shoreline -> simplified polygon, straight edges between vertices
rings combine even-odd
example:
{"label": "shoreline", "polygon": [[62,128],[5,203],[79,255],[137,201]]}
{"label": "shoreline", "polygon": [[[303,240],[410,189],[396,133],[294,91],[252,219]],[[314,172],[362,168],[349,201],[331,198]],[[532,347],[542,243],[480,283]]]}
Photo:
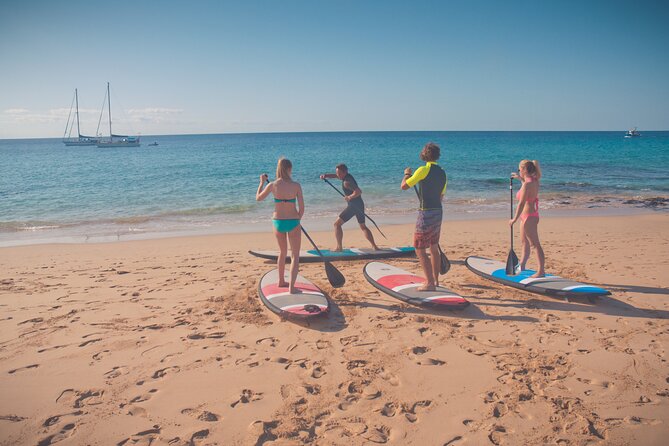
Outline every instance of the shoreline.
{"label": "shoreline", "polygon": [[[153,229],[149,226],[143,228],[139,225],[122,229],[107,225],[102,228],[94,226],[84,234],[79,226],[40,230],[20,230],[8,232],[0,232],[0,249],[9,247],[51,244],[80,244],[113,243],[123,241],[156,240],[179,237],[191,237],[271,232],[269,216],[267,221],[260,221],[212,224],[205,228],[196,229],[192,223],[183,228],[168,230]],[[590,208],[546,209],[541,210],[542,217],[551,218],[626,216],[642,215],[669,214],[669,209],[641,207],[618,207],[602,205],[594,205]],[[506,218],[508,210],[501,210],[473,212],[454,212],[445,207],[443,222],[456,221],[495,220]],[[412,224],[415,222],[416,211],[412,209],[403,214],[377,214],[372,217],[381,226],[392,226]],[[336,217],[336,213],[327,216],[307,217],[303,221],[309,231],[326,232],[330,230],[332,223]],[[347,221],[345,229],[355,229],[355,225]],[[39,231],[52,231],[49,235]]]}

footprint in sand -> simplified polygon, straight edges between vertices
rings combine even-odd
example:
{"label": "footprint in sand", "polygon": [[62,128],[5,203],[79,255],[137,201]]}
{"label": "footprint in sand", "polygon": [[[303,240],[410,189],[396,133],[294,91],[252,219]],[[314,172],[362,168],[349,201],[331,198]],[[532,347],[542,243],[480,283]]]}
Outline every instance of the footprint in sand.
{"label": "footprint in sand", "polygon": [[498,445],[502,444],[504,437],[507,432],[505,427],[501,426],[495,425],[492,430],[488,436],[490,440],[494,445]]}
{"label": "footprint in sand", "polygon": [[389,402],[384,405],[380,412],[381,412],[382,415],[388,417],[394,417],[397,411],[397,404],[393,403],[394,402]]}
{"label": "footprint in sand", "polygon": [[423,359],[415,362],[419,365],[435,365],[440,366],[446,364],[446,362],[438,359],[432,358],[426,358],[428,359]]}
{"label": "footprint in sand", "polygon": [[325,370],[319,363],[315,362],[312,369],[311,373],[311,377],[317,379],[321,378],[321,377],[327,373]]}
{"label": "footprint in sand", "polygon": [[368,433],[362,437],[374,443],[380,444],[384,444],[388,442],[390,438],[391,429],[387,427],[382,425],[381,426],[377,426],[368,431]]}
{"label": "footprint in sand", "polygon": [[127,374],[127,368],[123,366],[115,366],[109,371],[104,374],[104,376],[108,379],[113,379],[125,374]]}
{"label": "footprint in sand", "polygon": [[8,371],[8,374],[14,374],[14,373],[19,371],[31,369],[39,367],[39,364],[32,364],[27,366],[26,366],[15,369]]}
{"label": "footprint in sand", "polygon": [[165,368],[155,371],[151,378],[155,380],[158,379],[165,377],[168,373],[177,373],[180,371],[180,367],[176,366],[172,366]]}
{"label": "footprint in sand", "polygon": [[[130,400],[130,404],[138,403],[143,402],[149,400],[157,391],[158,393],[158,389],[150,389],[149,391],[137,396]],[[120,407],[121,407],[125,406],[122,403]]]}
{"label": "footprint in sand", "polygon": [[254,390],[247,389],[243,389],[240,398],[236,401],[230,404],[230,407],[235,408],[239,403],[245,404],[249,403],[253,401],[261,400],[263,397],[263,393],[257,392],[252,391]]}
{"label": "footprint in sand", "polygon": [[96,353],[91,357],[95,360],[100,360],[104,357],[107,356],[108,353],[110,353],[110,350],[103,350],[101,351]]}
{"label": "footprint in sand", "polygon": [[279,340],[273,337],[265,337],[267,338],[262,338],[257,340],[256,343],[258,345],[263,345],[271,347],[275,347],[279,342]]}
{"label": "footprint in sand", "polygon": [[124,446],[127,444],[146,444],[150,445],[155,441],[159,439],[159,436],[161,432],[161,429],[159,425],[154,425],[152,429],[145,430],[137,433],[117,443],[117,446]]}
{"label": "footprint in sand", "polygon": [[62,402],[66,404],[72,404],[72,407],[77,408],[93,405],[97,405],[102,403],[101,400],[105,390],[91,390],[81,391],[73,389],[67,389],[62,392],[56,400],[56,402]]}
{"label": "footprint in sand", "polygon": [[45,438],[38,442],[38,446],[46,446],[54,444],[64,440],[71,437],[74,435],[76,426],[75,423],[67,423],[61,427],[59,432],[55,434],[49,436]]}
{"label": "footprint in sand", "polygon": [[220,416],[211,412],[207,411],[202,411],[190,408],[187,408],[180,411],[182,412],[180,413],[194,417],[201,421],[208,422],[215,422],[220,420]]}
{"label": "footprint in sand", "polygon": [[416,422],[418,420],[417,411],[419,409],[425,408],[431,406],[431,400],[422,400],[414,403],[410,408],[408,404],[402,404],[402,411],[405,415],[406,419],[412,423]]}
{"label": "footprint in sand", "polygon": [[393,386],[399,386],[400,382],[400,380],[398,376],[384,369],[380,369],[379,376]]}
{"label": "footprint in sand", "polygon": [[340,343],[345,346],[346,346],[358,341],[359,339],[360,338],[356,335],[352,335],[352,336],[343,337],[339,339]]}

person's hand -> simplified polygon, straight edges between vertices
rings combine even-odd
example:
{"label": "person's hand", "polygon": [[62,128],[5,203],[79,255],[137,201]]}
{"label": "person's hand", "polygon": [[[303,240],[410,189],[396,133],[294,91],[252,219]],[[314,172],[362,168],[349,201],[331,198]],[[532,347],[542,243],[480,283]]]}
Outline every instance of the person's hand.
{"label": "person's hand", "polygon": [[346,202],[350,202],[351,198],[350,196],[345,196],[344,199]]}
{"label": "person's hand", "polygon": [[404,173],[405,176],[411,176],[412,174],[412,169],[410,167],[406,167],[408,168],[405,168]]}
{"label": "person's hand", "polygon": [[268,181],[268,174],[264,173],[260,175],[260,182],[262,183],[266,183],[264,182]]}
{"label": "person's hand", "polygon": [[516,172],[512,172],[510,176],[513,179],[518,179],[520,178],[518,174]]}
{"label": "person's hand", "polygon": [[509,222],[509,226],[512,227],[513,227],[513,226],[516,221],[516,219],[510,219]]}
{"label": "person's hand", "polygon": [[325,179],[325,174],[321,174],[323,175],[320,175],[320,179],[323,180]]}

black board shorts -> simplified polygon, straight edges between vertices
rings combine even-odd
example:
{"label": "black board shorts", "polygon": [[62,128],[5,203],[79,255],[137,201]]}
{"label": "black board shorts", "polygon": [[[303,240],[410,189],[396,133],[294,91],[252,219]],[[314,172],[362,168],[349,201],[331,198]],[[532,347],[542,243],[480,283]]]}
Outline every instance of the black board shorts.
{"label": "black board shorts", "polygon": [[359,224],[365,224],[364,205],[360,206],[361,205],[349,203],[347,207],[340,213],[339,217],[343,222],[347,222],[354,216],[356,217]]}

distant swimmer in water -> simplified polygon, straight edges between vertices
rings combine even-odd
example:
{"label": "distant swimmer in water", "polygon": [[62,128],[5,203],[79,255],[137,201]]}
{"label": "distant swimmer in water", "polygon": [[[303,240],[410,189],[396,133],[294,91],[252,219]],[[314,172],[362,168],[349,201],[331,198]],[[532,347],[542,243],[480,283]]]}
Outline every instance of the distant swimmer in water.
{"label": "distant swimmer in water", "polygon": [[[278,160],[276,172],[276,180],[264,186],[268,179],[268,174],[261,174],[256,197],[257,202],[264,200],[271,192],[274,196],[275,210],[272,218],[274,233],[278,243],[280,252],[277,261],[279,280],[278,287],[288,287],[291,295],[300,291],[294,288],[299,269],[299,255],[301,244],[301,230],[300,221],[304,213],[304,203],[301,185],[291,179],[292,169],[292,164],[288,159],[282,158]],[[289,241],[291,252],[290,283],[285,282],[285,263]]]}
{"label": "distant swimmer in water", "polygon": [[342,181],[342,187],[345,196],[344,198],[347,203],[347,207],[341,212],[334,224],[336,240],[336,247],[335,251],[342,251],[343,233],[342,225],[355,216],[363,233],[372,246],[374,250],[380,250],[376,244],[371,230],[366,226],[365,217],[365,204],[361,197],[362,192],[353,176],[348,171],[346,164],[340,164],[336,166],[335,174],[327,173],[320,175],[320,179],[337,178]]}
{"label": "distant swimmer in water", "polygon": [[[401,189],[406,190],[417,185],[420,204],[414,235],[414,246],[427,282],[417,290],[422,291],[433,291],[438,285],[441,260],[441,255],[439,251],[439,242],[443,215],[442,200],[446,190],[447,178],[445,171],[437,164],[440,154],[440,147],[434,143],[428,143],[423,147],[419,158],[427,163],[419,168],[413,173],[408,166],[404,172],[404,177],[401,183]],[[431,251],[428,259],[427,249]]]}
{"label": "distant swimmer in water", "polygon": [[509,220],[510,227],[520,218],[521,223],[522,257],[519,265],[520,271],[525,270],[530,254],[531,247],[535,248],[538,264],[538,271],[530,277],[545,277],[545,255],[540,243],[538,232],[539,214],[539,181],[541,177],[541,172],[538,161],[522,160],[519,165],[518,173],[512,173],[511,178],[522,180],[522,185],[516,196],[518,203],[514,219]]}

